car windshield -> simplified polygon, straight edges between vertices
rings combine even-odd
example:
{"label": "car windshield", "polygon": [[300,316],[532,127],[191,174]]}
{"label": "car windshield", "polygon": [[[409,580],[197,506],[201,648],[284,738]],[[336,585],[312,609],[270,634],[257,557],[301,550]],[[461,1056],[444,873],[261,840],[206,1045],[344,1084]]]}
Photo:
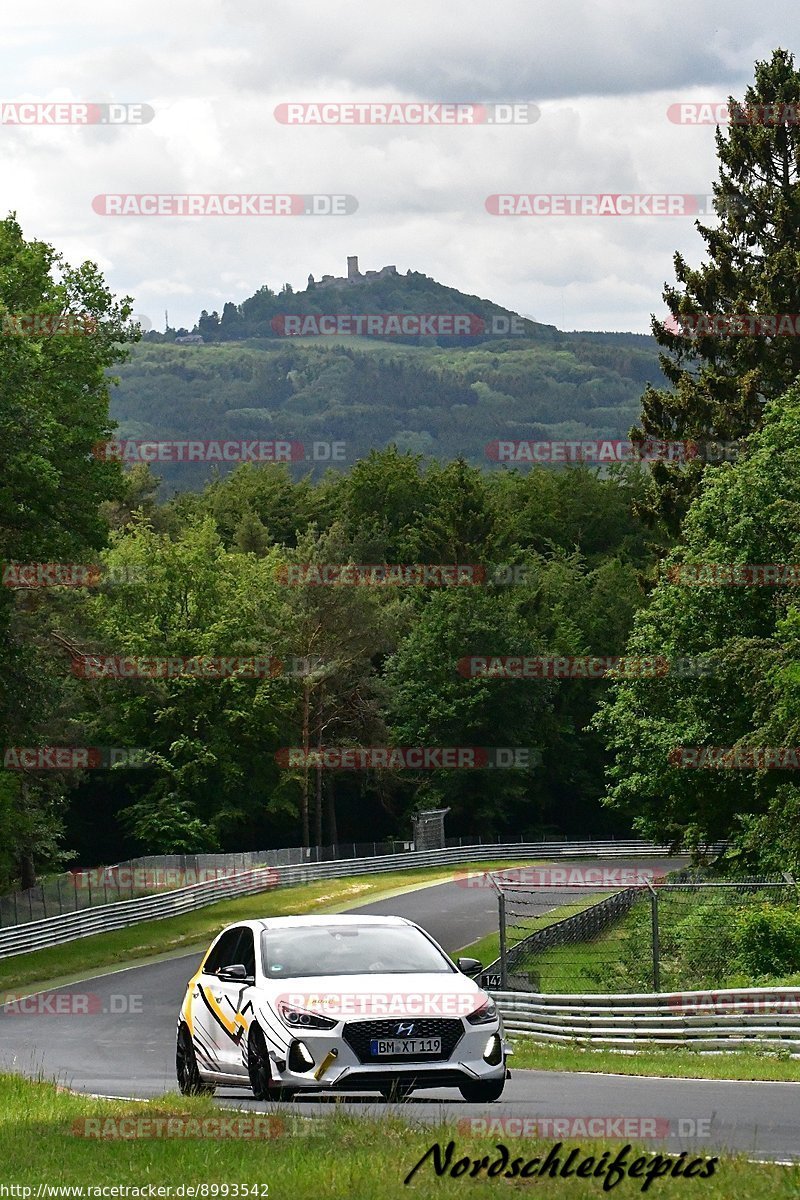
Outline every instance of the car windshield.
{"label": "car windshield", "polygon": [[410,927],[351,925],[339,927],[328,926],[288,927],[264,930],[261,940],[263,968],[266,978],[302,977],[336,975],[434,973],[452,973],[455,969],[436,946],[420,930]]}

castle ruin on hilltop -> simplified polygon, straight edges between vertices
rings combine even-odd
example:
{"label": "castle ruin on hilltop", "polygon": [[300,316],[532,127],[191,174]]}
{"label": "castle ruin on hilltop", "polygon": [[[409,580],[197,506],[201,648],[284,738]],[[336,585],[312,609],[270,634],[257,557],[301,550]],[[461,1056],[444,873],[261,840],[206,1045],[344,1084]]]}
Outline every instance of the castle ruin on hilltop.
{"label": "castle ruin on hilltop", "polygon": [[379,270],[370,270],[362,274],[359,270],[357,256],[347,256],[347,277],[336,277],[329,275],[323,275],[320,281],[315,281],[313,275],[308,275],[308,288],[314,287],[321,288],[359,285],[374,280],[399,275],[395,265],[388,265]]}

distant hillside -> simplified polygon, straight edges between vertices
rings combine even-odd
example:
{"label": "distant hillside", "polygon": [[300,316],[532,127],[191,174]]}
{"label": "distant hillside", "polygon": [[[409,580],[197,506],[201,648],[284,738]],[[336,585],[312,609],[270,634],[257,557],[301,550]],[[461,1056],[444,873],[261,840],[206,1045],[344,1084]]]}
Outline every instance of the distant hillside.
{"label": "distant hillside", "polygon": [[[277,294],[265,287],[239,305],[226,304],[221,317],[204,312],[195,328],[205,344],[174,344],[176,334],[148,334],[124,367],[111,405],[120,438],[158,440],[286,440],[303,443],[307,454],[296,470],[324,469],[326,458],[313,459],[312,442],[345,443],[341,467],[387,443],[445,460],[460,456],[489,467],[486,446],[497,439],[624,438],[638,416],[640,395],[647,381],[661,382],[656,343],[648,336],[619,333],[562,333],[554,327],[523,319],[492,302],[469,296],[417,273]],[[401,314],[467,314],[475,318],[469,335],[286,337],[278,332],[286,316]],[[156,468],[169,487],[196,488],[212,473],[209,465],[161,463]],[[492,328],[513,335],[499,337]]]}
{"label": "distant hillside", "polygon": [[[226,303],[221,314],[204,310],[192,332],[202,335],[205,341],[226,341],[259,338],[285,340],[285,331],[290,330],[293,317],[317,317],[334,314],[345,324],[352,326],[343,332],[383,339],[383,332],[373,333],[346,319],[366,314],[379,314],[390,319],[400,314],[463,316],[475,318],[453,335],[444,332],[411,334],[396,331],[391,334],[391,342],[413,345],[474,345],[512,331],[515,336],[534,336],[547,341],[558,334],[556,328],[526,319],[488,300],[447,287],[417,271],[374,278],[362,277],[351,283],[344,279],[310,284],[305,290],[296,292],[287,285],[278,293],[265,286],[240,304]],[[173,340],[175,336],[150,333],[148,341]]]}

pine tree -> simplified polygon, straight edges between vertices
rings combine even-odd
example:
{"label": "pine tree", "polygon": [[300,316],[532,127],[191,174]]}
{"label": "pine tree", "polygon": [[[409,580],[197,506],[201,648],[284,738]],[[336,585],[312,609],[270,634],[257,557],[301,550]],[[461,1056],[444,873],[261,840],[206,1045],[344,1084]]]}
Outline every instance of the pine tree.
{"label": "pine tree", "polygon": [[800,77],[791,54],[778,48],[770,61],[755,64],[755,80],[741,103],[730,97],[730,125],[726,133],[716,130],[720,177],[713,185],[714,207],[719,219],[714,229],[696,222],[709,254],[709,261],[694,270],[678,252],[674,258],[677,286],[666,286],[663,296],[673,320],[665,323],[653,316],[652,331],[663,351],[659,361],[672,389],[648,386],[643,397],[640,426],[632,431],[633,440],[699,441],[701,453],[686,465],[656,460],[652,470],[657,498],[654,507],[676,530],[696,489],[707,458],[712,462],[720,451],[704,454],[702,447],[711,442],[745,440],[760,424],[764,404],[785,392],[800,372],[800,336],[766,336],[761,332],[733,335],[708,329],[708,316],[800,314]]}

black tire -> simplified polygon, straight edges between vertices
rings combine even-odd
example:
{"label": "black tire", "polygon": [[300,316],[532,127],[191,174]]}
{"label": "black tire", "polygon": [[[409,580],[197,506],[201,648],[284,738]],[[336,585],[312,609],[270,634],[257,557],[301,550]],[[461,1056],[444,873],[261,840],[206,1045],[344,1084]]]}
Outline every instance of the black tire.
{"label": "black tire", "polygon": [[176,1073],[180,1092],[184,1095],[213,1095],[216,1089],[215,1085],[205,1082],[201,1077],[192,1039],[188,1028],[185,1024],[181,1024],[178,1031],[176,1049]]}
{"label": "black tire", "polygon": [[270,1086],[271,1072],[267,1045],[262,1029],[254,1021],[250,1029],[248,1040],[248,1072],[252,1091],[255,1099],[260,1101],[273,1100],[279,1101],[290,1099],[294,1092],[290,1089]]}
{"label": "black tire", "polygon": [[459,1085],[459,1090],[464,1100],[469,1103],[491,1103],[499,1100],[503,1092],[505,1084],[505,1075],[499,1079],[486,1081],[470,1081]]}
{"label": "black tire", "polygon": [[388,1102],[402,1103],[409,1099],[414,1089],[413,1083],[396,1080],[389,1084],[381,1086],[379,1090],[384,1099]]}

